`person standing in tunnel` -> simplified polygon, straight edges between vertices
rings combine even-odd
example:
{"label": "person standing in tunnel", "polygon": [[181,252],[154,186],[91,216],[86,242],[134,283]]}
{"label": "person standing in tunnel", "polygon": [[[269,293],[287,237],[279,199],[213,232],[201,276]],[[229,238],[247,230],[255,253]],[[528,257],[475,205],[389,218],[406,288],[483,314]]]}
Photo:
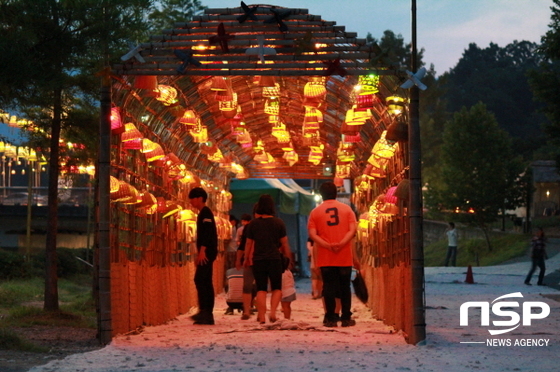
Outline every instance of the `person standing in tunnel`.
{"label": "person standing in tunnel", "polygon": [[272,323],[277,320],[276,315],[277,308],[282,298],[282,282],[283,264],[282,255],[293,260],[288,241],[286,227],[283,221],[275,216],[274,200],[269,194],[262,194],[259,199],[254,211],[255,217],[245,228],[246,233],[245,260],[244,265],[252,267],[257,289],[256,301],[257,307],[257,319],[261,324],[265,323],[266,303],[269,281],[271,289],[271,294],[269,319]]}
{"label": "person standing in tunnel", "polygon": [[198,297],[199,308],[199,312],[191,317],[194,321],[194,324],[209,325],[214,325],[213,310],[214,306],[213,267],[213,263],[217,256],[217,229],[213,213],[206,205],[208,194],[202,187],[197,187],[190,190],[188,197],[191,205],[200,211],[197,218],[197,232],[196,243],[198,255],[195,261],[196,269],[194,279]]}
{"label": "person standing in tunnel", "polygon": [[[336,200],[337,194],[337,186],[332,182],[325,182],[319,187],[323,202],[312,211],[309,217],[308,226],[309,237],[313,240],[316,247],[316,265],[320,267],[323,280],[323,294],[326,311],[324,325],[328,327],[337,327],[337,322],[341,320],[341,327],[355,326],[355,320],[351,319],[351,282],[352,266],[356,265],[359,270],[359,263],[355,260],[351,242],[356,232],[356,217],[351,207]],[[341,306],[341,314],[336,313],[336,298],[340,298]]]}

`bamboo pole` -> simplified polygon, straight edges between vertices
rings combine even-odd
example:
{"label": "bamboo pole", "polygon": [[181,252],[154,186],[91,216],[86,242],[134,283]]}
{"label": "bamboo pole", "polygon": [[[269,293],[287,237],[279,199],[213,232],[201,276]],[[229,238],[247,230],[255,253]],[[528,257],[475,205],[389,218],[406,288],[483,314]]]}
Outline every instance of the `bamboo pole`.
{"label": "bamboo pole", "polygon": [[[425,325],[424,283],[423,226],[421,184],[421,158],[419,116],[419,88],[415,85],[411,88],[410,97],[409,150],[410,168],[410,216],[411,271],[412,301],[412,327],[407,341],[412,344],[418,344],[424,341],[426,337]],[[418,68],[416,36],[416,0],[412,0],[412,70],[415,74]]]}

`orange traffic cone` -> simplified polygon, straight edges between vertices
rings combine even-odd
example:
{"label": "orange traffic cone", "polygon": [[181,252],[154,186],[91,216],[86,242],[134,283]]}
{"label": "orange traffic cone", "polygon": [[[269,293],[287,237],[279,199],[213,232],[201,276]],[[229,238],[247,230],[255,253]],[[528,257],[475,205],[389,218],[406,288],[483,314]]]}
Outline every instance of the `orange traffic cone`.
{"label": "orange traffic cone", "polygon": [[474,280],[473,276],[472,267],[473,266],[469,265],[467,271],[465,282],[466,283],[470,284],[474,284]]}

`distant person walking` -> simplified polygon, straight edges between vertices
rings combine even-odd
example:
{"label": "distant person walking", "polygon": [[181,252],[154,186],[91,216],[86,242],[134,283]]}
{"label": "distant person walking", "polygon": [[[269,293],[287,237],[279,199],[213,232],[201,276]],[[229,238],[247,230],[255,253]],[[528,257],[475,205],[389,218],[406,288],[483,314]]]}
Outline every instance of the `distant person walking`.
{"label": "distant person walking", "polygon": [[448,247],[446,256],[445,261],[446,268],[451,260],[451,265],[455,267],[456,265],[457,250],[457,246],[458,236],[457,231],[453,222],[449,222],[449,227],[446,231],[448,242]]}
{"label": "distant person walking", "polygon": [[197,291],[199,308],[199,312],[191,317],[195,324],[214,325],[213,310],[215,298],[213,283],[213,263],[217,256],[217,229],[213,213],[206,205],[208,194],[202,187],[197,187],[190,190],[188,197],[191,205],[200,211],[197,217],[197,231],[196,244],[198,253],[195,261],[196,269],[194,280]]}
{"label": "distant person walking", "polygon": [[526,278],[524,283],[527,285],[531,285],[530,281],[531,281],[532,276],[535,271],[537,266],[539,267],[539,273],[537,285],[541,286],[546,284],[543,283],[546,268],[545,261],[548,257],[545,248],[546,244],[546,240],[544,232],[542,228],[538,228],[536,232],[531,241],[531,255],[532,265],[530,270]]}
{"label": "distant person walking", "polygon": [[[332,182],[325,182],[319,188],[324,201],[310,213],[308,225],[309,236],[313,241],[316,248],[316,265],[320,267],[323,280],[323,294],[326,311],[324,325],[328,327],[337,327],[337,322],[341,320],[341,327],[355,326],[355,320],[351,319],[351,277],[353,264],[359,269],[358,264],[353,255],[352,242],[357,228],[356,217],[351,207],[336,200],[337,194],[337,186]],[[336,298],[340,298],[341,304],[341,315],[336,310]]]}

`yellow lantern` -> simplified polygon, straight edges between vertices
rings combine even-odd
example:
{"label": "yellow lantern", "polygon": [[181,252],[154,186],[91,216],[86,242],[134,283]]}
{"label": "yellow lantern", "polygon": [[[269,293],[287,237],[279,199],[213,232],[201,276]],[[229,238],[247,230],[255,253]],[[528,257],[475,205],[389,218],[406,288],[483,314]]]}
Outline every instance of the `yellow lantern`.
{"label": "yellow lantern", "polygon": [[379,75],[371,74],[366,75],[359,75],[359,83],[357,91],[360,95],[369,94],[375,94],[379,92],[379,85],[380,79]]}
{"label": "yellow lantern", "polygon": [[164,105],[169,106],[174,104],[178,102],[176,98],[177,98],[177,91],[174,87],[167,85],[158,85],[156,99],[164,104]]}
{"label": "yellow lantern", "polygon": [[288,151],[284,152],[283,158],[288,162],[290,166],[293,166],[299,159],[298,155],[295,151],[291,150],[293,151]]}
{"label": "yellow lantern", "polygon": [[121,135],[121,142],[126,142],[136,140],[144,138],[143,137],[142,133],[139,131],[133,123],[126,123],[124,127],[125,129],[124,131]]}
{"label": "yellow lantern", "polygon": [[321,161],[323,157],[323,153],[324,145],[322,144],[319,146],[309,146],[310,148],[308,159],[309,162],[315,165],[318,165]]}
{"label": "yellow lantern", "polygon": [[265,113],[271,115],[279,115],[280,103],[279,99],[275,97],[271,97],[266,100],[264,110]]}
{"label": "yellow lantern", "polygon": [[396,96],[390,96],[386,98],[387,110],[390,114],[394,115],[398,115],[402,113],[404,109],[405,101],[406,100],[402,97]]}
{"label": "yellow lantern", "polygon": [[194,126],[198,124],[199,120],[197,116],[193,110],[187,109],[184,113],[182,117],[180,118],[179,123],[180,123],[187,126]]}

